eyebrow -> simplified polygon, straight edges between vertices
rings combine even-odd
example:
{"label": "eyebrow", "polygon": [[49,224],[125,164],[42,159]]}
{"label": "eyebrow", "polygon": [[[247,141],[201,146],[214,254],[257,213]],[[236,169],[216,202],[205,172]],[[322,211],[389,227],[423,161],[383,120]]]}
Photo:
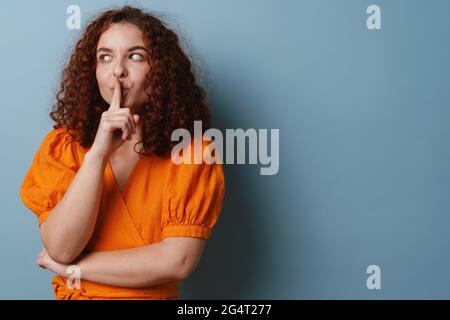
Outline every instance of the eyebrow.
{"label": "eyebrow", "polygon": [[[141,46],[133,46],[128,49],[128,53],[129,52],[137,50],[143,50],[147,52],[147,49],[145,47]],[[108,52],[112,52],[112,50],[108,48],[104,47],[102,47],[97,50],[97,53],[101,51]]]}

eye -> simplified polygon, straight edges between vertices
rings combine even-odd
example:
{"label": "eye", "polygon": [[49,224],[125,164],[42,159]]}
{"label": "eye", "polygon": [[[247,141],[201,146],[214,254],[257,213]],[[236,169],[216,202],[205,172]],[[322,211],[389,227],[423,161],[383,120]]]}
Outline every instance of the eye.
{"label": "eye", "polygon": [[[143,59],[143,55],[142,55],[138,53],[132,53],[130,56],[133,60],[138,61],[144,60]],[[104,54],[105,55],[101,55],[97,58],[101,61],[104,62],[112,61],[110,60],[112,59],[110,55]]]}
{"label": "eye", "polygon": [[105,59],[106,57],[111,58],[110,55],[100,55],[99,58],[100,61],[110,61],[107,59]]}
{"label": "eye", "polygon": [[133,53],[129,56],[131,57],[136,56],[139,58],[137,59],[133,59],[138,61],[143,60],[143,56],[141,54],[137,53]]}

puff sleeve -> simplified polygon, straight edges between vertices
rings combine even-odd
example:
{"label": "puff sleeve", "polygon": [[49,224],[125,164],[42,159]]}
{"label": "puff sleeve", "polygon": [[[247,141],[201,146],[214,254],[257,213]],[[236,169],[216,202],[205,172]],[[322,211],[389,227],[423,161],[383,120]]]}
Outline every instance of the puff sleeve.
{"label": "puff sleeve", "polygon": [[20,188],[19,193],[21,199],[25,206],[33,212],[38,218],[39,225],[46,220],[51,211],[57,204],[63,196],[73,178],[78,170],[77,166],[75,146],[72,142],[72,138],[66,129],[63,128],[54,129],[48,133],[42,142],[25,176]]}
{"label": "puff sleeve", "polygon": [[162,238],[179,236],[204,238],[209,239],[211,235],[213,227],[216,223],[219,217],[222,206],[224,195],[224,177],[222,165],[218,163],[210,164],[203,163],[201,164],[185,164],[173,165],[172,169],[169,174],[168,182],[165,188],[165,193],[162,217]]}

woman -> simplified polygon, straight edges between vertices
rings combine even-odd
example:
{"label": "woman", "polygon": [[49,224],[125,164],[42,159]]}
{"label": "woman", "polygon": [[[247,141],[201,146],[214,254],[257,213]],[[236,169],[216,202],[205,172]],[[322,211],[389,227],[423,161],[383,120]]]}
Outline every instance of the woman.
{"label": "woman", "polygon": [[[189,60],[180,48],[176,34],[155,17],[139,9],[126,6],[121,9],[107,11],[90,23],[78,43],[64,72],[56,104],[49,116],[57,123],[44,139],[21,185],[20,194],[23,203],[38,216],[40,232],[44,247],[37,260],[37,264],[56,273],[52,282],[56,299],[178,299],[178,283],[189,276],[198,264],[205,246],[220,213],[224,195],[224,178],[221,164],[175,164],[170,157],[171,149],[177,143],[171,141],[171,132],[178,128],[184,128],[193,133],[194,120],[202,120],[204,130],[209,127],[209,112],[206,104],[204,91],[196,84]],[[80,285],[73,286],[74,276]],[[188,149],[193,150],[194,138]]]}

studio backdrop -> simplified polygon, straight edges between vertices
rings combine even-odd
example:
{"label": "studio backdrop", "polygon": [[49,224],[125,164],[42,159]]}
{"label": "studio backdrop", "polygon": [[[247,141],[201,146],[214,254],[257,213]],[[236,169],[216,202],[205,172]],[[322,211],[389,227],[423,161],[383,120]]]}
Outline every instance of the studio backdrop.
{"label": "studio backdrop", "polygon": [[[450,299],[450,146],[450,2],[446,0],[340,0],[264,0],[74,1],[17,1],[0,4],[1,119],[2,217],[0,226],[1,248],[0,299],[54,299],[51,284],[52,273],[37,267],[35,261],[42,246],[36,217],[22,204],[18,190],[40,144],[53,125],[48,115],[54,104],[62,69],[85,26],[99,12],[127,4],[158,13],[179,36],[193,64],[199,82],[205,88],[213,117],[212,126],[223,133],[223,152],[229,156],[223,165],[226,187],[222,212],[197,269],[181,286],[181,299]],[[246,133],[246,149],[242,159],[226,148],[231,138],[225,134],[240,129]]]}

